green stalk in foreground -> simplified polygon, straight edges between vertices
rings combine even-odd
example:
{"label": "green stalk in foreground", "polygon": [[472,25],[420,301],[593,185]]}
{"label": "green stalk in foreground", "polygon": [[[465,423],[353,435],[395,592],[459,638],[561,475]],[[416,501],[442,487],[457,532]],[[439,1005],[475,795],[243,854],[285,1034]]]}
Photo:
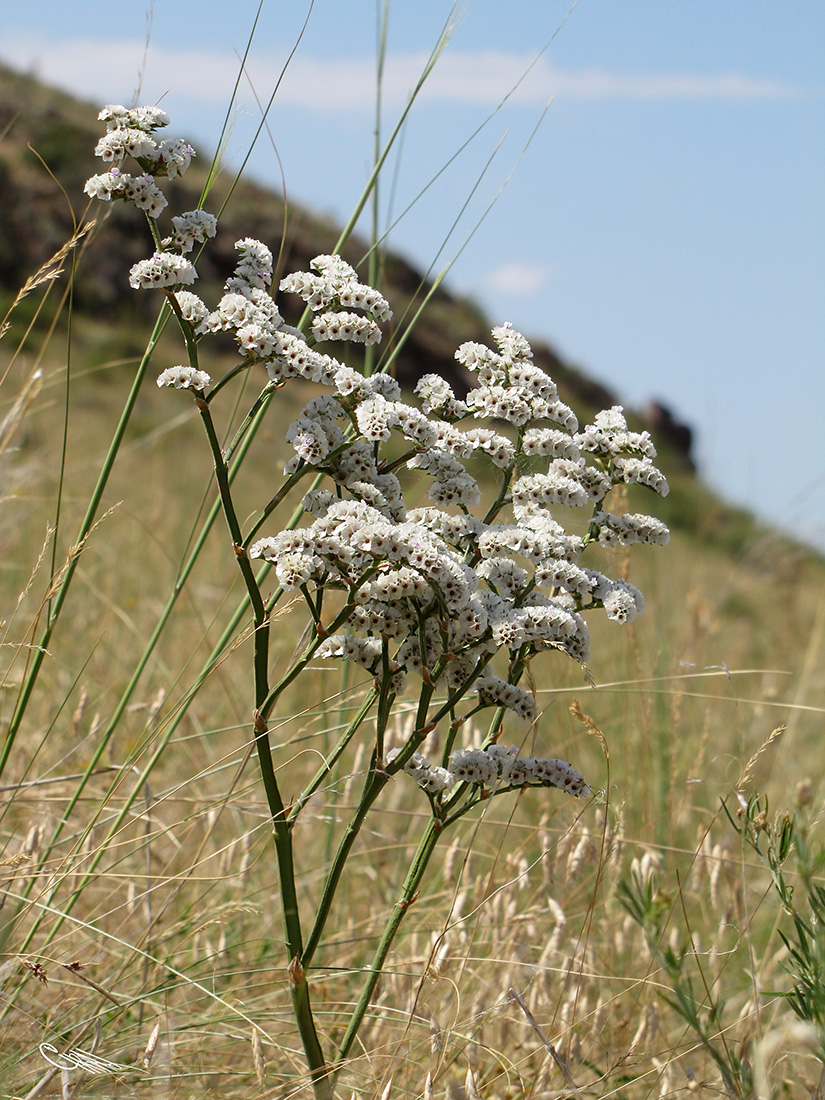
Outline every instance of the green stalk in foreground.
{"label": "green stalk in foreground", "polygon": [[69,591],[81,553],[94,524],[100,504],[137,400],[138,395],[157,343],[171,315],[165,304],[160,311],[151,336],[141,360],[78,533],[77,538],[68,555],[67,561],[60,574],[53,579],[55,590],[53,599],[49,602],[45,628],[36,646],[32,647],[31,662],[19,693],[0,756],[0,776],[2,776],[24,717],[62,609]]}
{"label": "green stalk in foreground", "polygon": [[351,1015],[349,1023],[336,1053],[332,1068],[333,1079],[337,1079],[354,1043],[368,1008],[396,934],[418,891],[430,860],[440,837],[442,826],[440,820],[434,819],[429,822],[411,863],[401,890],[399,899],[395,904],[377,947],[360,994]]}

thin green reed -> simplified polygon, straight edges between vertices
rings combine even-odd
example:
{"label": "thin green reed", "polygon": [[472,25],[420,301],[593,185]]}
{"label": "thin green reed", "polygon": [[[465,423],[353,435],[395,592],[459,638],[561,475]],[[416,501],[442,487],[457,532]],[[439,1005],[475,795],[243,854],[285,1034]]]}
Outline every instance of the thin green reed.
{"label": "thin green reed", "polygon": [[54,580],[55,591],[47,606],[46,624],[36,646],[33,647],[30,664],[19,692],[0,755],[0,776],[3,774],[30,701],[62,609],[68,594],[84,545],[92,530],[102,498],[158,340],[170,316],[169,310],[162,308],[145,351],[140,362],[84,517],[81,523],[76,541],[69,554],[66,564]]}

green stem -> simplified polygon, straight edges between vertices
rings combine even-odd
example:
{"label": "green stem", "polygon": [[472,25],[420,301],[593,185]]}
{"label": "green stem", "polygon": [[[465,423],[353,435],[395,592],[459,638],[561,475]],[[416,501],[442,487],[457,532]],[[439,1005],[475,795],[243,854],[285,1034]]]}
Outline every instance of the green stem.
{"label": "green stem", "polygon": [[408,910],[413,903],[427,867],[442,831],[441,822],[432,818],[414,856],[401,891],[401,896],[394,906],[375,953],[367,977],[332,1065],[332,1076],[334,1082],[348,1056],[365,1016],[396,934]]}
{"label": "green stem", "polygon": [[[302,655],[276,685],[269,690],[259,707],[260,714],[266,720],[282,692],[290,685],[305,668],[326,636],[332,634],[349,619],[356,604],[350,598],[327,627],[322,630],[316,628],[315,633],[308,643]],[[371,568],[353,587],[354,593],[375,568]]]}
{"label": "green stem", "polygon": [[[224,461],[229,463],[235,451],[241,443],[252,426],[257,424],[268,406],[276,389],[280,387],[278,383],[269,383],[261,392],[239,426],[232,440],[224,450]],[[210,403],[221,386],[229,380],[230,374],[208,393],[206,400]],[[242,368],[238,366],[237,371]],[[243,369],[247,369],[244,364]]]}
{"label": "green stem", "polygon": [[360,727],[364,719],[378,696],[378,691],[374,687],[368,694],[358,711],[332,750],[325,758],[323,763],[312,779],[292,805],[286,816],[291,827],[309,799],[315,792],[330,773]]}
{"label": "green stem", "polygon": [[309,997],[309,988],[303,968],[297,956],[291,960],[288,969],[288,976],[294,1014],[302,1041],[316,1100],[333,1100],[334,1085],[318,1039]]}
{"label": "green stem", "polygon": [[302,951],[302,934],[296,887],[291,831],[275,773],[265,716],[262,710],[269,694],[268,672],[270,629],[265,606],[246,551],[241,546],[242,536],[232,497],[227,468],[221,450],[208,404],[201,396],[196,395],[196,401],[206,433],[213,460],[214,470],[222,507],[254,616],[254,692],[255,700],[254,737],[261,774],[269,807],[278,864],[286,947],[289,960],[300,958]]}
{"label": "green stem", "polygon": [[197,395],[196,402],[206,433],[213,460],[215,476],[219,491],[222,509],[232,540],[237,561],[242,574],[254,615],[256,638],[256,653],[258,650],[258,635],[266,629],[266,613],[263,600],[246,550],[242,546],[242,534],[232,498],[229,473],[215,429],[209,406],[202,396]]}
{"label": "green stem", "polygon": [[[417,727],[389,769],[376,751],[365,782],[360,802],[345,831],[326,877],[317,915],[313,924],[302,959],[302,964],[308,968],[320,942],[346,863],[368,813],[390,779],[416,751],[432,729],[432,725],[425,725],[430,700],[434,690],[433,686],[425,683],[420,692]],[[383,739],[382,718],[379,712],[377,744],[381,744]]]}
{"label": "green stem", "polygon": [[360,802],[354,815],[348,824],[324,883],[324,887],[317,914],[308,938],[307,945],[301,957],[301,963],[308,968],[320,941],[347,860],[367,814],[390,778],[386,773],[376,771],[374,765],[368,774]]}
{"label": "green stem", "polygon": [[309,989],[300,960],[304,949],[296,881],[292,831],[276,777],[264,711],[269,692],[268,674],[270,629],[268,616],[247,552],[242,546],[242,535],[232,497],[227,468],[207,402],[196,394],[196,403],[201,415],[210,448],[223,511],[254,615],[254,653],[253,660],[255,705],[254,722],[254,737],[260,770],[269,808],[278,866],[284,936],[288,962],[287,972],[294,1013],[317,1100],[331,1100],[332,1093],[325,1060],[316,1029],[310,1002]]}
{"label": "green stem", "polygon": [[[248,547],[269,516],[282,502],[296,484],[304,477],[314,472],[316,476],[311,488],[316,488],[323,482],[324,473],[313,466],[306,464],[302,464],[299,469],[289,476],[275,495],[267,504],[258,515],[244,539],[243,545]],[[325,463],[332,462],[350,446],[352,441],[352,436],[348,436],[345,442],[330,451],[324,460]],[[296,523],[303,513],[302,505],[296,512]]]}

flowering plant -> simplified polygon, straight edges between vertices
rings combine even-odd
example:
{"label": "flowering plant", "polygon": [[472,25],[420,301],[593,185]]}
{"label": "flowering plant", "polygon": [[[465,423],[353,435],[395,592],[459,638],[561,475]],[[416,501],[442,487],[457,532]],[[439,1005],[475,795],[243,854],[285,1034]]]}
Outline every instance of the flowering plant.
{"label": "flowering plant", "polygon": [[[167,204],[155,178],[184,173],[194,152],[185,142],[158,140],[169,117],[155,108],[106,107],[101,114],[108,131],[95,150],[112,167],[85,185],[90,198],[131,201],[146,212],[155,254],[133,266],[128,279],[135,289],[160,289],[181,330],[188,362],[162,370],[157,385],[191,391],[205,430],[223,510],[254,625],[252,731],[271,819],[278,866],[290,993],[315,1093],[327,1098],[354,1042],[395,935],[443,831],[481,802],[526,787],[556,787],[577,798],[591,797],[591,786],[567,761],[523,756],[500,743],[507,715],[531,724],[539,718],[535,697],[522,683],[531,660],[551,650],[586,666],[590,649],[585,614],[600,609],[619,623],[630,622],[643,608],[642,594],[631,584],[580,564],[587,547],[668,542],[666,526],[651,516],[610,514],[603,505],[614,486],[633,482],[667,493],[649,434],[630,431],[620,406],[602,412],[582,430],[548,375],[533,363],[529,342],[508,324],[492,329],[493,348],[465,342],[455,357],[478,381],[462,399],[436,374],[420,378],[411,404],[389,373],[358,371],[319,347],[344,342],[377,345],[392,314],[387,300],[338,255],[317,256],[308,271],[285,276],[277,285],[307,304],[300,326],[286,325],[271,291],[274,258],[264,243],[247,238],[237,242],[238,262],[214,310],[191,291],[198,274],[188,255],[216,234],[217,220],[200,209],[176,215],[169,235],[162,236],[157,222]],[[413,778],[429,801],[431,814],[335,1055],[324,1054],[310,1003],[307,973],[322,938],[347,861],[364,822],[386,785],[401,772]],[[303,792],[282,796],[267,728],[283,692],[314,660],[350,661],[367,671],[373,683],[362,705]],[[370,756],[361,794],[326,874],[320,901],[306,924],[296,885],[293,830],[303,810],[359,732],[369,740]],[[236,510],[230,465],[283,386],[295,378],[322,386],[285,432],[293,451],[278,491],[245,529]],[[270,681],[270,624],[274,609],[288,592],[303,599],[311,627],[303,650],[275,684]],[[268,378],[229,445],[221,446],[211,408],[235,376],[258,365]],[[232,333],[241,358],[215,385],[200,364],[201,341],[218,332]],[[395,703],[410,689],[417,695],[413,727],[399,743],[391,744]],[[262,535],[288,494],[305,484],[301,511],[281,530]],[[579,534],[567,532],[553,511],[560,506],[591,511]],[[469,720],[485,709],[493,713],[487,734],[475,745]],[[421,751],[441,729],[437,758],[427,759]],[[487,468],[481,483],[468,467],[479,456]],[[423,482],[429,503],[407,507]],[[120,167],[129,155],[143,172],[132,176]],[[270,592],[263,586],[273,568],[278,585]]]}

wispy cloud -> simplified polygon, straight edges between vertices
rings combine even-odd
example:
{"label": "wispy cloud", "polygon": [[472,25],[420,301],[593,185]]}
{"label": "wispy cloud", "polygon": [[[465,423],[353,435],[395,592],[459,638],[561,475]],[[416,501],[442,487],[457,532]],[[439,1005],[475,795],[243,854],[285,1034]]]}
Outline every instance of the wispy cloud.
{"label": "wispy cloud", "polygon": [[[529,55],[500,52],[445,52],[423,89],[422,98],[431,101],[493,106],[506,97],[523,105],[543,105],[553,96],[559,102],[620,100],[651,101],[679,100],[738,101],[790,100],[808,96],[811,92],[788,82],[734,72],[710,74],[650,73],[617,73],[598,68],[571,70],[556,69],[543,57],[533,64]],[[46,81],[96,99],[126,98],[136,86],[143,61],[144,43],[136,40],[104,41],[88,39],[54,42],[39,34],[0,41],[0,55],[17,68],[32,71]],[[372,109],[375,90],[373,59],[299,57],[294,59],[279,91],[280,102],[330,114]],[[234,55],[215,51],[170,49],[152,45],[143,75],[144,93],[152,99],[168,91],[171,95],[211,103],[226,102],[236,79],[238,63]],[[426,63],[426,54],[392,55],[385,69],[385,98],[390,105],[405,101]],[[260,51],[251,59],[247,74],[262,97],[268,96],[283,59],[271,52]]]}
{"label": "wispy cloud", "polygon": [[551,273],[549,268],[542,265],[525,262],[512,262],[503,264],[489,272],[484,282],[489,291],[498,295],[524,297],[537,293],[547,281]]}

